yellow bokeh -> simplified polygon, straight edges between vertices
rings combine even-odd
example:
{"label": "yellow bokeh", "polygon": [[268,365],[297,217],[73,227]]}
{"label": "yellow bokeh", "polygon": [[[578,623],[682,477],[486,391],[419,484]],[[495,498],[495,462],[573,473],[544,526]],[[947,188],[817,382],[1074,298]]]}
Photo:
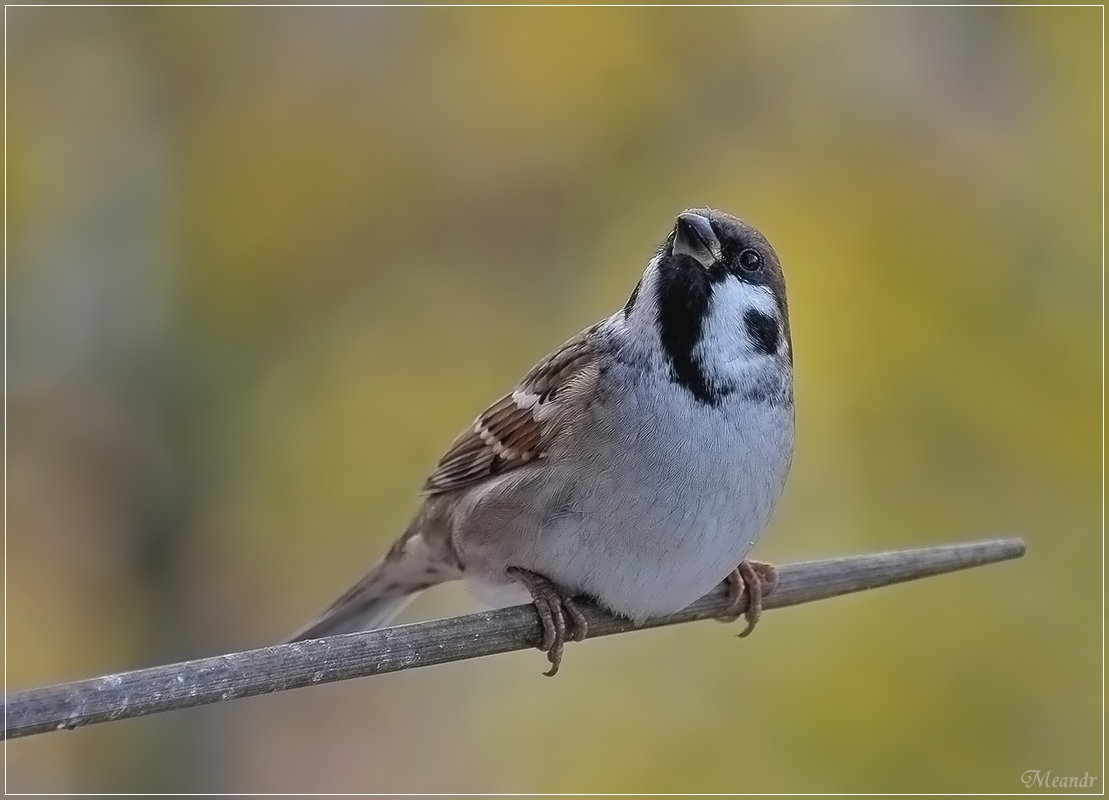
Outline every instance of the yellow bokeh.
{"label": "yellow bokeh", "polygon": [[[742,216],[769,236],[786,268],[797,372],[798,448],[782,508],[756,556],[781,562],[1014,533],[1029,543],[1024,560],[769,614],[754,637],[738,642],[723,625],[681,626],[571,646],[557,680],[542,679],[540,654],[502,656],[11,742],[6,786],[23,792],[1021,792],[1026,769],[1078,776],[1101,769],[1101,12],[1100,8],[20,8],[7,10],[8,350],[7,666],[12,689],[272,643],[297,628],[388,547],[415,507],[422,479],[456,432],[559,341],[623,304],[650,254],[683,208],[709,204]],[[406,621],[474,609],[463,588],[442,588],[417,601]]]}

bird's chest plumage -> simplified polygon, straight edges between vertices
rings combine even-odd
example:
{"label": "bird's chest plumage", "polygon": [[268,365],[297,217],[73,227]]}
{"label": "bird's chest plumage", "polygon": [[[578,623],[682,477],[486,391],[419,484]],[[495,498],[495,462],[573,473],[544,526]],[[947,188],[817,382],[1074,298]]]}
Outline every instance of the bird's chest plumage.
{"label": "bird's chest plumage", "polygon": [[581,513],[576,520],[575,543],[581,553],[568,563],[570,573],[578,571],[585,590],[616,610],[637,618],[677,610],[706,593],[747,555],[766,526],[781,493],[792,454],[793,420],[791,407],[733,398],[714,408],[685,394],[661,393],[647,381],[633,389],[633,403],[654,409],[649,413],[631,415],[598,404],[596,429],[607,431],[587,448],[599,468],[596,481],[580,495]]}
{"label": "bird's chest plumage", "polygon": [[619,395],[599,393],[583,421],[587,436],[568,431],[564,449],[556,443],[548,457],[542,486],[535,486],[538,502],[522,515],[502,521],[524,535],[496,537],[515,552],[498,552],[490,561],[513,563],[544,575],[570,591],[588,594],[615,611],[638,620],[682,608],[709,591],[747,555],[768,522],[782,490],[792,454],[793,419],[792,406],[732,397],[714,408],[649,376],[623,378]]}

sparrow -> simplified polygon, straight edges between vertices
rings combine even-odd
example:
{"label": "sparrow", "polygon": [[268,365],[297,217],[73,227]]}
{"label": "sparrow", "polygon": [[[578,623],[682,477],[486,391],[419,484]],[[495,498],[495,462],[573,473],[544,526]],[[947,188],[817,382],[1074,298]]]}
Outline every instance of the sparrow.
{"label": "sparrow", "polygon": [[423,501],[406,531],[368,573],[290,641],[383,627],[418,591],[460,578],[493,606],[533,602],[541,624],[540,648],[556,674],[566,641],[584,639],[589,627],[575,599],[584,597],[637,623],[682,609],[724,581],[731,602],[721,619],[735,621],[746,600],[746,636],[759,620],[763,596],[777,580],[774,566],[746,558],[769,522],[783,492],[794,449],[793,357],[784,277],[778,256],[761,232],[729,214],[703,207],[681,212],[622,309],[580,332],[538,363],[511,391],[492,404],[451,444],[423,486]]}

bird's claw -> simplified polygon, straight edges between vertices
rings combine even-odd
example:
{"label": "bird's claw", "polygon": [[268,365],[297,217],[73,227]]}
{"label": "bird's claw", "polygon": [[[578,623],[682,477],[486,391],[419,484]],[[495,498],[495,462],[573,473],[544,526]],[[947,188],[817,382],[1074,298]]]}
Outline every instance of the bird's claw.
{"label": "bird's claw", "polygon": [[558,672],[566,640],[583,641],[588,633],[588,623],[572,597],[564,593],[550,581],[539,574],[520,568],[509,568],[508,573],[526,587],[532,598],[539,617],[542,634],[538,649],[546,653],[551,667],[544,675],[553,676]]}
{"label": "bird's claw", "polygon": [[777,568],[768,563],[748,560],[744,560],[725,579],[729,604],[718,618],[722,621],[729,622],[735,621],[741,615],[745,617],[747,625],[737,636],[745,638],[752,632],[760,619],[763,607],[763,598],[773,590],[778,580]]}

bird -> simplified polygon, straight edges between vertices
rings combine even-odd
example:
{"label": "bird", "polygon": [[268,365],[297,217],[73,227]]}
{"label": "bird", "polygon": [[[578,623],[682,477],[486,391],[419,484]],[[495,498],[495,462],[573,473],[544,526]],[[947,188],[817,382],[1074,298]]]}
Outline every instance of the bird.
{"label": "bird", "polygon": [[383,627],[421,590],[459,578],[492,607],[533,602],[541,625],[537,647],[547,655],[550,676],[558,672],[566,642],[585,639],[589,627],[579,605],[582,597],[635,623],[680,610],[723,583],[729,600],[722,621],[747,617],[742,637],[752,632],[778,576],[774,565],[747,558],[771,519],[783,493],[794,450],[793,353],[784,276],[778,256],[761,232],[734,216],[709,208],[693,208],[680,213],[622,308],[564,342],[474,420],[448,448],[424,484],[422,502],[406,530],[364,576],[289,642]]}

